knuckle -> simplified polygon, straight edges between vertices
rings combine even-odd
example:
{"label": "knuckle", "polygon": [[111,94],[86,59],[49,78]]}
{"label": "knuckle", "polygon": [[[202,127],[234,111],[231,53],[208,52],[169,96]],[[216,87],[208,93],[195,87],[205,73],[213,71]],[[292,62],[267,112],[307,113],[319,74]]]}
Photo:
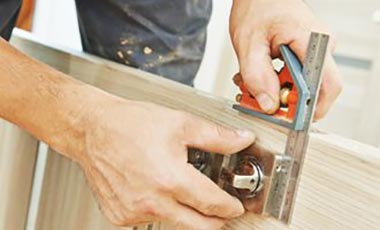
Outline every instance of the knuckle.
{"label": "knuckle", "polygon": [[111,224],[117,226],[124,226],[128,223],[127,222],[125,219],[123,213],[122,215],[122,210],[119,209],[114,207],[112,208],[104,205],[104,204],[100,199],[99,202],[98,200],[99,208],[102,213]]}
{"label": "knuckle", "polygon": [[[277,83],[272,80],[277,81],[278,78],[274,71],[272,67],[267,67],[266,65],[259,69],[257,68],[251,68],[251,67],[244,69],[242,69],[242,75],[247,87],[251,90],[253,94],[255,94],[263,91],[267,91],[271,84],[275,84]],[[254,63],[254,60],[250,62]]]}
{"label": "knuckle", "polygon": [[125,218],[120,215],[116,215],[115,213],[111,212],[106,212],[108,213],[104,213],[106,217],[112,225],[119,226],[125,226],[129,224],[129,221]]}
{"label": "knuckle", "polygon": [[262,76],[261,77],[261,73],[255,68],[254,68],[248,67],[250,68],[242,68],[242,75],[243,79],[248,81],[252,81],[257,82],[255,81],[260,81]]}
{"label": "knuckle", "polygon": [[153,213],[152,209],[153,210],[157,210],[156,207],[157,207],[156,203],[152,204],[148,202],[138,202],[134,207],[134,203],[131,204],[133,205],[128,207],[126,206],[121,206],[113,204],[112,206],[104,205],[105,203],[100,201],[99,207],[101,212],[112,225],[120,227],[129,227],[134,226],[141,223],[142,221],[141,217],[147,216],[149,214]]}
{"label": "knuckle", "polygon": [[249,34],[246,28],[240,27],[230,27],[230,36],[233,43],[234,44],[238,44],[241,40],[242,38],[246,38],[248,35]]}
{"label": "knuckle", "polygon": [[215,204],[209,204],[205,206],[203,212],[204,210],[204,214],[209,215],[216,215],[216,214],[220,212],[218,211],[222,209],[221,208],[219,205]]}
{"label": "knuckle", "polygon": [[239,38],[240,37],[238,32],[230,27],[230,36],[232,43],[232,44],[236,45],[234,44],[238,44]]}
{"label": "knuckle", "polygon": [[332,77],[329,81],[324,88],[326,89],[324,89],[326,93],[330,92],[332,96],[338,97],[337,96],[342,92],[343,88],[343,83],[341,78],[339,77]]}
{"label": "knuckle", "polygon": [[107,217],[111,224],[116,226],[120,226],[119,227],[126,225],[125,224],[124,220],[118,218],[114,218],[113,216],[111,217]]}
{"label": "knuckle", "polygon": [[173,129],[176,133],[176,137],[180,139],[184,139],[189,133],[190,132],[189,127],[191,123],[191,117],[188,113],[181,111],[175,111],[173,115],[170,120],[170,124]]}
{"label": "knuckle", "polygon": [[157,201],[154,199],[150,197],[145,197],[136,201],[135,202],[135,206],[139,214],[145,216],[156,216],[158,213],[158,208]]}
{"label": "knuckle", "polygon": [[337,68],[333,67],[335,68],[331,68],[329,74],[328,72],[322,83],[321,87],[321,91],[326,95],[331,98],[332,97],[336,98],[335,97],[339,96],[343,89],[343,81],[339,72]]}
{"label": "knuckle", "polygon": [[172,123],[175,126],[185,134],[186,128],[190,122],[192,118],[189,114],[183,111],[176,111],[173,118]]}
{"label": "knuckle", "polygon": [[156,177],[156,183],[155,181],[158,190],[165,193],[172,193],[172,192],[177,190],[179,186],[173,175],[169,173],[162,173],[160,176]]}
{"label": "knuckle", "polygon": [[117,226],[122,227],[134,225],[138,223],[137,218],[130,213],[126,214],[125,213],[123,210],[112,209],[107,209],[101,208],[101,210],[104,215],[111,224]]}

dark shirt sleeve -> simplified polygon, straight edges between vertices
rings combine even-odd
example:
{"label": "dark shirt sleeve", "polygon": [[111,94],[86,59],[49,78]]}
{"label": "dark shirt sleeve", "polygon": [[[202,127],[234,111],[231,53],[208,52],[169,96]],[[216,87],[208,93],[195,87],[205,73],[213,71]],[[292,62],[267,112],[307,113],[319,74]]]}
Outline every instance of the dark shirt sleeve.
{"label": "dark shirt sleeve", "polygon": [[17,18],[19,11],[21,7],[22,0],[0,0],[0,36],[8,41],[10,37],[13,29],[16,23]]}

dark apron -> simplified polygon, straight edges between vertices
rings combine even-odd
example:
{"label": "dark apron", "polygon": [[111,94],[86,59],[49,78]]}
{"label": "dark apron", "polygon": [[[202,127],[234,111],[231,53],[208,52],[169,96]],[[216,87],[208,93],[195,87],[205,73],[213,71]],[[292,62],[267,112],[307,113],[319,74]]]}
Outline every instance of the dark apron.
{"label": "dark apron", "polygon": [[[87,52],[169,78],[185,84],[191,85],[200,65],[204,53],[206,38],[206,28],[210,17],[212,5],[210,0],[76,0],[80,28],[83,48]],[[0,36],[8,40],[14,27],[22,0],[0,0]]]}
{"label": "dark apron", "polygon": [[76,0],[80,29],[84,51],[134,67],[160,75],[185,84],[191,85],[200,65],[204,53],[206,38],[206,28],[210,17],[212,5],[210,0]]}
{"label": "dark apron", "polygon": [[16,23],[18,14],[21,6],[22,0],[0,0],[0,36],[6,40],[9,40],[10,37],[13,29]]}

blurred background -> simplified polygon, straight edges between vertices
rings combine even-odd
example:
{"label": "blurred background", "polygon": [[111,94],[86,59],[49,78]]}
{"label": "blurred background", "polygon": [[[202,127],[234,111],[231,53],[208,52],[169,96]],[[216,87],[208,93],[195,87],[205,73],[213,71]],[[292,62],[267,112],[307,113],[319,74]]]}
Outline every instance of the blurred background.
{"label": "blurred background", "polygon": [[[338,38],[338,47],[335,57],[344,78],[344,89],[335,106],[325,119],[317,124],[320,129],[380,147],[380,0],[305,0],[319,18],[328,25]],[[233,74],[239,71],[235,55],[231,46],[228,33],[228,18],[232,0],[214,0],[213,13],[209,28],[207,47],[205,57],[198,75],[203,77],[196,77],[196,88],[233,100],[237,90],[231,80]],[[40,40],[77,50],[82,50],[76,15],[74,0],[24,0],[23,19],[19,22],[19,26],[30,31]]]}

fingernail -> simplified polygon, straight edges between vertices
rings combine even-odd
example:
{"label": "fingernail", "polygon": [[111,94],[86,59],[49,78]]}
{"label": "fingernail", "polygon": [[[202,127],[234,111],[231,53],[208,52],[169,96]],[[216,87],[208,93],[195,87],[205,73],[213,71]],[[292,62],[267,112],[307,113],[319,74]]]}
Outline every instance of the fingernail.
{"label": "fingernail", "polygon": [[269,95],[265,93],[261,93],[255,96],[255,97],[259,104],[261,109],[265,112],[269,112],[274,110],[276,105],[272,98]]}

